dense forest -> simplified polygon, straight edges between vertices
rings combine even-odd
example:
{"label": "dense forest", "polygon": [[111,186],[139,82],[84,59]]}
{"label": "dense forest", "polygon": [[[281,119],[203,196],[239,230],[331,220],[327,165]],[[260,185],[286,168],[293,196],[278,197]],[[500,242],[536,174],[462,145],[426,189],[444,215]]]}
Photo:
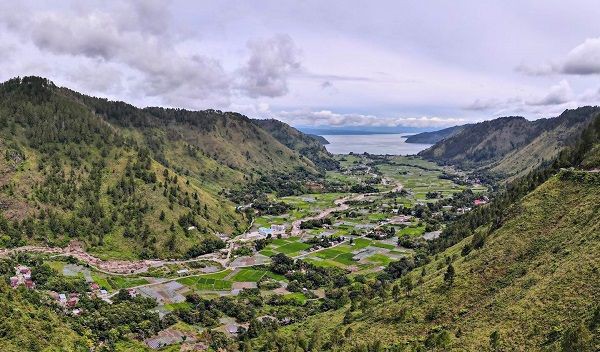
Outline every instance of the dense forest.
{"label": "dense forest", "polygon": [[[86,96],[67,89],[57,87],[49,80],[37,77],[14,78],[0,85],[0,148],[2,155],[0,162],[0,245],[7,247],[21,246],[27,243],[41,243],[53,246],[63,246],[75,239],[84,241],[91,251],[103,257],[144,258],[193,256],[211,249],[218,233],[236,234],[243,230],[250,220],[242,213],[236,212],[235,205],[226,194],[237,191],[274,171],[284,175],[291,172],[301,172],[307,175],[318,175],[329,154],[320,149],[319,159],[314,163],[300,150],[290,149],[272,137],[273,129],[267,132],[243,115],[212,110],[198,111],[156,108],[139,109],[129,104]],[[313,140],[296,131],[293,138]]]}

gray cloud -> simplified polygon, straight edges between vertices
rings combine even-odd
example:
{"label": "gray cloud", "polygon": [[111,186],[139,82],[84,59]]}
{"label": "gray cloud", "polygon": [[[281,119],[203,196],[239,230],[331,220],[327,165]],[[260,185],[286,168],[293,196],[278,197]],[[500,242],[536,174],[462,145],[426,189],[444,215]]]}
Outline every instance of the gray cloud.
{"label": "gray cloud", "polygon": [[516,67],[515,70],[524,74],[534,76],[541,76],[555,74],[586,75],[600,74],[600,38],[588,38],[581,44],[569,51],[565,58],[557,62],[552,62],[535,65],[530,65],[522,64]]}
{"label": "gray cloud", "polygon": [[248,47],[251,53],[246,65],[239,70],[241,79],[240,88],[249,96],[254,98],[263,96],[268,97],[276,97],[284,95],[288,92],[288,78],[290,74],[300,68],[299,50],[289,35],[277,35],[272,38],[264,40],[256,40],[248,42]]}
{"label": "gray cloud", "polygon": [[535,106],[538,105],[558,105],[563,104],[569,102],[572,98],[572,90],[567,80],[561,80],[558,84],[554,85],[549,89],[548,93],[540,97],[535,98],[525,101],[526,104]]}
{"label": "gray cloud", "polygon": [[586,40],[569,52],[564,63],[563,63],[561,71],[562,73],[583,75],[600,73],[600,38],[592,38]]}
{"label": "gray cloud", "polygon": [[543,76],[553,74],[560,71],[560,67],[555,64],[551,63],[546,63],[535,66],[525,64],[521,64],[515,68],[516,71],[523,74],[531,76]]}
{"label": "gray cloud", "polygon": [[205,101],[220,106],[228,106],[233,90],[239,90],[243,95],[253,98],[282,96],[288,92],[287,76],[300,67],[299,50],[288,35],[278,35],[269,39],[248,41],[250,56],[246,64],[235,72],[240,74],[241,79],[236,83],[232,73],[226,72],[219,60],[186,49],[184,42],[188,39],[173,31],[171,18],[166,1],[138,1],[124,4],[119,3],[113,8],[99,10],[81,5],[73,12],[40,11],[19,20],[15,18],[19,12],[0,14],[0,23],[23,38],[31,41],[40,51],[60,56],[85,58],[73,72],[67,73],[67,78],[88,88],[103,92],[115,87],[104,80],[108,77],[91,78],[81,73],[88,72],[93,75],[96,65],[123,65],[122,70],[112,68],[111,76],[116,82],[127,81],[127,88],[133,96],[157,97],[164,103],[175,106],[202,107]]}
{"label": "gray cloud", "polygon": [[[577,96],[573,93],[571,86],[567,80],[562,80],[556,84],[549,87],[545,93],[538,95],[516,96],[504,99],[494,98],[484,99],[486,98],[479,98],[462,108],[465,110],[480,111],[486,111],[490,112],[494,115],[515,113],[524,114],[536,114],[542,112],[541,107],[550,107],[552,110],[555,107],[561,107],[566,104],[584,100],[583,95]],[[590,98],[594,95],[591,92],[587,94]],[[590,100],[591,98],[585,99]]]}

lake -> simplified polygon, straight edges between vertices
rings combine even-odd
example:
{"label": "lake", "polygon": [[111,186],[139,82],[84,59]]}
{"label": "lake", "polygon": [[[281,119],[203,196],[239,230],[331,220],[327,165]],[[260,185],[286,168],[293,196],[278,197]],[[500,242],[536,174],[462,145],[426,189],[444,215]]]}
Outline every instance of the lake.
{"label": "lake", "polygon": [[406,139],[402,134],[371,134],[367,135],[322,135],[331,143],[325,146],[328,151],[334,154],[347,154],[351,152],[360,154],[366,152],[372,154],[413,155],[431,146],[430,144],[423,144],[405,143]]}

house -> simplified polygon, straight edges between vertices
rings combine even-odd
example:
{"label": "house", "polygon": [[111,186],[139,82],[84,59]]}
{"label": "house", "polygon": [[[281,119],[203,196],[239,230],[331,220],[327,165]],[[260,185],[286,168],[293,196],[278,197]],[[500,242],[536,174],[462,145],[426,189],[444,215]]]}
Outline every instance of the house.
{"label": "house", "polygon": [[130,289],[132,288],[128,289],[129,296],[132,298],[134,298],[138,296],[138,292],[134,289]]}
{"label": "house", "polygon": [[285,225],[281,225],[273,224],[271,226],[271,234],[276,236],[279,235],[285,235],[286,228]]}
{"label": "house", "polygon": [[108,291],[104,290],[106,289],[101,289],[100,292],[101,295],[108,295]]}
{"label": "house", "polygon": [[67,298],[65,294],[63,293],[62,293],[58,295],[58,299],[61,304],[65,304],[67,302]]}
{"label": "house", "polygon": [[196,230],[196,226],[190,226],[186,229],[189,231],[191,231]]}
{"label": "house", "polygon": [[77,296],[72,296],[67,300],[66,305],[67,307],[71,308],[75,307],[78,303],[79,301],[79,297]]}
{"label": "house", "polygon": [[94,282],[93,282],[88,286],[90,286],[90,290],[95,291],[99,290],[100,288],[99,284],[98,284]]}
{"label": "house", "polygon": [[487,203],[488,202],[483,199],[475,199],[473,203],[476,207],[477,206],[483,205]]}
{"label": "house", "polygon": [[14,276],[10,278],[10,281],[11,287],[16,288],[19,284],[19,278],[15,276]]}
{"label": "house", "polygon": [[31,272],[30,268],[22,265],[15,266],[15,276],[10,278],[10,283],[12,288],[15,288],[22,284],[27,288],[31,289],[35,288],[35,284],[32,279]]}
{"label": "house", "polygon": [[260,226],[259,230],[258,230],[260,235],[264,236],[268,236],[273,234],[273,230],[271,228],[261,227]]}
{"label": "house", "polygon": [[33,289],[35,288],[35,284],[32,279],[29,278],[24,280],[24,284],[27,289]]}

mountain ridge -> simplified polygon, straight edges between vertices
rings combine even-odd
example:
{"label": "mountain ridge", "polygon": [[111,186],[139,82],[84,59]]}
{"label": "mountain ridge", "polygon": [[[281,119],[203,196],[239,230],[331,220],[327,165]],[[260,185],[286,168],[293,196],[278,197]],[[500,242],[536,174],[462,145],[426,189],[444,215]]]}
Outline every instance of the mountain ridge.
{"label": "mountain ridge", "polygon": [[545,162],[552,160],[561,150],[570,145],[577,139],[578,135],[593,119],[600,112],[600,108],[588,106],[565,111],[557,117],[530,121],[522,117],[517,116],[503,117],[466,126],[456,133],[438,142],[429,148],[420,152],[419,156],[444,164],[451,164],[464,169],[473,169],[498,175],[502,178],[512,178],[523,175]]}

